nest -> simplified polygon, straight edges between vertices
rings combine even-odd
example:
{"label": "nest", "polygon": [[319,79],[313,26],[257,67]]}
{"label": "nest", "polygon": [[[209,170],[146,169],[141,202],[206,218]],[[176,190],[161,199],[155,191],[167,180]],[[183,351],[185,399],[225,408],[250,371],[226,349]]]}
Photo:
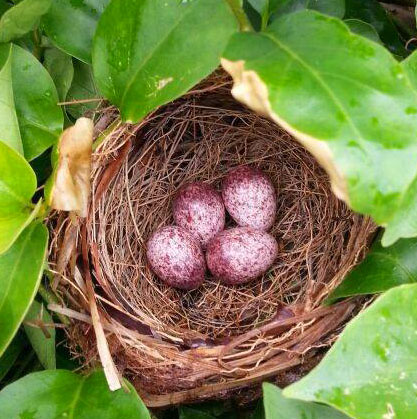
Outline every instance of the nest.
{"label": "nest", "polygon": [[[329,307],[321,304],[343,278],[364,256],[375,227],[369,219],[353,213],[332,194],[328,178],[312,156],[287,133],[273,123],[241,106],[230,95],[231,82],[223,73],[216,73],[183,97],[161,108],[136,125],[121,124],[115,108],[103,108],[96,112],[98,145],[94,154],[92,180],[92,199],[88,218],[84,222],[64,213],[52,217],[51,265],[56,274],[55,285],[67,308],[65,313],[74,319],[68,333],[72,350],[89,366],[97,362],[98,356],[90,315],[92,308],[85,280],[89,277],[94,285],[94,298],[116,366],[135,386],[148,406],[161,406],[216,397],[229,397],[244,387],[253,386],[271,376],[282,385],[296,379],[313,365],[338,334],[345,322],[361,308],[362,300],[350,299]],[[205,181],[217,187],[230,169],[241,164],[248,164],[259,168],[269,175],[279,193],[276,221],[271,231],[280,244],[279,258],[264,276],[246,285],[225,286],[208,276],[202,287],[192,291],[183,291],[167,287],[150,271],[145,255],[146,240],[158,227],[172,223],[171,201],[179,187],[191,181]]]}

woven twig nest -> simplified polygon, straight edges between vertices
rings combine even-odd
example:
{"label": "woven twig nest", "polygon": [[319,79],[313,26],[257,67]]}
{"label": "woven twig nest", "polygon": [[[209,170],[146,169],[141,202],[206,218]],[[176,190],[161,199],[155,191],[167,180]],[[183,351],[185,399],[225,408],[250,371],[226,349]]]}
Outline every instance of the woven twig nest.
{"label": "woven twig nest", "polygon": [[[67,307],[65,312],[74,320],[69,332],[71,348],[89,365],[98,361],[96,341],[90,322],[91,300],[84,280],[91,277],[95,287],[94,296],[112,355],[118,370],[130,379],[149,406],[160,406],[215,397],[226,397],[240,389],[273,377],[282,385],[296,379],[309,368],[338,334],[344,324],[361,306],[361,300],[351,299],[329,307],[322,306],[323,300],[340,282],[349,270],[364,257],[374,226],[369,219],[353,213],[332,194],[327,176],[311,155],[278,126],[239,105],[230,95],[230,82],[224,74],[216,73],[179,100],[163,107],[137,125],[121,124],[114,108],[100,109],[97,114],[98,126],[110,128],[99,135],[100,144],[94,152],[92,180],[92,199],[88,218],[83,221],[62,213],[52,219],[51,265],[55,272],[58,288]],[[208,276],[199,290],[183,291],[167,287],[150,271],[145,255],[146,240],[158,227],[172,223],[171,201],[179,187],[190,181],[206,181],[218,187],[226,173],[232,168],[243,163],[260,168],[269,175],[279,192],[276,221],[271,231],[280,244],[279,256],[272,268],[261,278],[243,286],[225,286]]]}

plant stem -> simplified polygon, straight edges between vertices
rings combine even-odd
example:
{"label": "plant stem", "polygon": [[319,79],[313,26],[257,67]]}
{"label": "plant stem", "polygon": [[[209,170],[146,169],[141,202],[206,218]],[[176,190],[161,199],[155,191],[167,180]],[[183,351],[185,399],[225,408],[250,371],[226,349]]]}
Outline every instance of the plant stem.
{"label": "plant stem", "polygon": [[37,28],[32,32],[32,36],[34,44],[33,55],[40,61],[41,61],[42,55],[42,51],[43,49],[41,45],[41,36],[38,28]]}
{"label": "plant stem", "polygon": [[[54,304],[61,304],[59,300],[55,295],[54,293],[47,289],[41,284],[40,285],[38,291],[42,298],[49,304],[49,303]],[[62,314],[58,313],[54,313],[60,320],[64,325],[69,326],[70,322],[68,318]]]}
{"label": "plant stem", "polygon": [[241,0],[226,0],[235,16],[239,23],[241,31],[253,31],[253,28],[241,5]]}

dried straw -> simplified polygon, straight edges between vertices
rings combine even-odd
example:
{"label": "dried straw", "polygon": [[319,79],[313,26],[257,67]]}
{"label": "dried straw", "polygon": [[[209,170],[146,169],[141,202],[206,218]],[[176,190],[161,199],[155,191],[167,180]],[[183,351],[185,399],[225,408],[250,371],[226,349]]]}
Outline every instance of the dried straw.
{"label": "dried straw", "polygon": [[[57,286],[68,308],[60,310],[81,313],[69,332],[73,349],[88,364],[98,358],[89,319],[89,301],[84,280],[87,269],[96,284],[95,294],[111,351],[117,367],[133,381],[149,406],[160,406],[212,397],[227,397],[231,391],[296,368],[318,354],[317,348],[329,345],[345,323],[360,306],[359,300],[349,300],[330,307],[321,307],[321,303],[354,265],[363,258],[375,226],[370,220],[353,213],[331,193],[327,176],[311,155],[275,124],[254,114],[236,103],[230,95],[230,82],[223,73],[216,73],[182,98],[162,108],[137,125],[121,124],[114,108],[100,109],[98,126],[111,128],[110,132],[97,133],[100,143],[95,152],[92,178],[93,194],[89,216],[83,225],[62,214],[50,220],[54,235],[51,246],[51,263],[57,274]],[[186,292],[167,287],[153,275],[148,266],[145,255],[146,240],[157,227],[172,223],[171,201],[178,188],[185,183],[198,180],[208,182],[218,187],[227,171],[240,164],[249,164],[261,169],[269,175],[278,190],[278,207],[276,221],[271,232],[280,243],[280,254],[274,266],[261,278],[249,284],[237,287],[223,286],[208,275],[204,285],[197,290]],[[89,263],[78,261],[83,244],[89,251]]]}

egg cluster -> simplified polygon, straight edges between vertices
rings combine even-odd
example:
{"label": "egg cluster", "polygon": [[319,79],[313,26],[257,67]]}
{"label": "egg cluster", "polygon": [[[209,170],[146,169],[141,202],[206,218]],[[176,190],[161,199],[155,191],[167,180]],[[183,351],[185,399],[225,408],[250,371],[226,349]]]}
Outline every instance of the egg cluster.
{"label": "egg cluster", "polygon": [[[276,212],[276,192],[270,179],[260,170],[247,166],[239,166],[228,173],[222,184],[221,194],[208,184],[197,182],[183,186],[178,192],[173,203],[173,216],[175,224],[160,228],[152,234],[147,243],[147,256],[150,267],[159,278],[170,286],[187,290],[196,288],[203,283],[207,266],[215,278],[225,284],[231,285],[244,284],[258,277],[267,271],[273,263],[278,254],[278,245],[274,237],[267,232],[273,225]],[[225,230],[226,210],[238,226]]]}

